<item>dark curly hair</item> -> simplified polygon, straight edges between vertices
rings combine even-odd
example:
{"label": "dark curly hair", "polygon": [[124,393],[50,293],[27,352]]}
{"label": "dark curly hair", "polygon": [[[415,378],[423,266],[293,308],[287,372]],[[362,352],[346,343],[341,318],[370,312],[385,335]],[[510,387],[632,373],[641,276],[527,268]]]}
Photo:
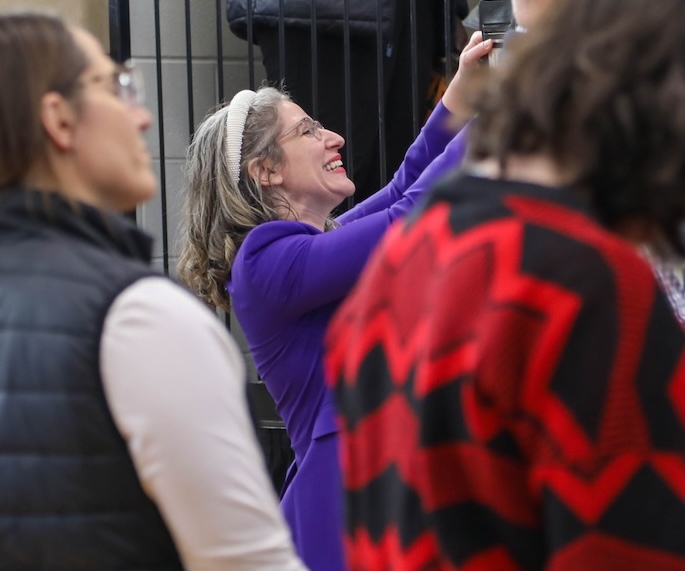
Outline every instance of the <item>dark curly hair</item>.
{"label": "dark curly hair", "polygon": [[681,27],[685,19],[685,2],[681,0],[559,0],[545,13],[535,31],[516,37],[507,48],[507,63],[494,71],[479,88],[474,106],[479,115],[470,133],[470,154],[472,160],[497,159],[504,173],[509,156],[542,154],[550,157],[569,176],[572,186],[584,193],[605,225],[612,229],[629,219],[639,217],[653,223],[677,251],[685,253],[679,234],[679,227],[685,215],[685,35]]}

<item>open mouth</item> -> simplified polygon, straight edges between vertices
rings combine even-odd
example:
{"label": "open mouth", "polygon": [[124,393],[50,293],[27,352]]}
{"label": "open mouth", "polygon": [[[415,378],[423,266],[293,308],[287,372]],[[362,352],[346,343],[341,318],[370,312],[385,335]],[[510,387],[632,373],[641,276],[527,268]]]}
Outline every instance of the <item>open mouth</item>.
{"label": "open mouth", "polygon": [[343,164],[342,160],[338,159],[325,164],[323,168],[327,171],[332,171],[343,166]]}

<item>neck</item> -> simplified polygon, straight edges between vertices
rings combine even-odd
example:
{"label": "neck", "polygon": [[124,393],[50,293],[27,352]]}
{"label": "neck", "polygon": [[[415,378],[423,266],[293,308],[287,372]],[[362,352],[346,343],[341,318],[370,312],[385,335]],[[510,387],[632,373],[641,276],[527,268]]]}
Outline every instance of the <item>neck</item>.
{"label": "neck", "polygon": [[500,178],[530,183],[545,186],[563,186],[569,184],[570,178],[552,159],[543,155],[524,156],[520,155],[514,155],[507,158],[504,171],[496,159],[487,159],[470,164],[469,168],[475,175],[490,178]]}
{"label": "neck", "polygon": [[48,160],[38,160],[32,167],[31,167],[22,181],[24,186],[38,190],[49,192],[57,192],[73,200],[89,204],[97,208],[102,207],[95,198],[90,190],[84,185],[79,177],[75,175],[69,165],[63,165],[59,168],[53,168]]}
{"label": "neck", "polygon": [[323,232],[325,229],[325,223],[329,216],[324,216],[316,215],[312,213],[305,213],[307,212],[294,215],[291,213],[286,213],[289,214],[285,216],[281,219],[288,220],[292,220],[304,223],[314,227]]}
{"label": "neck", "polygon": [[[499,178],[551,187],[569,186],[571,182],[571,177],[549,158],[544,156],[514,156],[507,159],[505,173],[500,167],[498,161],[490,159],[471,164],[469,168],[474,175],[489,178]],[[634,245],[647,245],[656,253],[665,257],[673,250],[668,242],[652,221],[645,217],[638,216],[622,220],[610,230]]]}
{"label": "neck", "polygon": [[332,208],[324,207],[318,207],[314,205],[305,205],[300,203],[289,201],[289,208],[283,207],[278,208],[279,218],[285,220],[293,220],[308,224],[322,231],[325,231],[326,221],[329,219]]}
{"label": "neck", "polygon": [[61,186],[57,176],[50,167],[46,160],[37,160],[31,167],[22,181],[25,186],[31,188],[39,190],[52,191],[60,190]]}

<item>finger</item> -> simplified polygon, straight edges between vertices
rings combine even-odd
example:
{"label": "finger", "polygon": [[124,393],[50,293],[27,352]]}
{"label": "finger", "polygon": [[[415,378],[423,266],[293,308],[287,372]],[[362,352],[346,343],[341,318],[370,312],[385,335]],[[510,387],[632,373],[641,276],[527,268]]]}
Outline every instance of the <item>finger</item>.
{"label": "finger", "polygon": [[482,58],[488,55],[493,50],[493,43],[491,39],[484,41],[483,42],[481,37],[481,41],[470,48],[471,49],[466,48],[460,56],[460,64],[468,67],[474,65]]}
{"label": "finger", "polygon": [[480,43],[482,43],[483,40],[481,31],[475,31],[471,36],[464,49],[465,50],[469,49]]}

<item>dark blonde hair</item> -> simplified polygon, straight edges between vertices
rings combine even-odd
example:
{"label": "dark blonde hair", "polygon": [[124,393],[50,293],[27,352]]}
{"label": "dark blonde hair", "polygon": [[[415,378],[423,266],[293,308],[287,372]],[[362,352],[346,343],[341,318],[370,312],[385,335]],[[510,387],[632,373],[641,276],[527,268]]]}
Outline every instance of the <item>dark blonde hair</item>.
{"label": "dark blonde hair", "polygon": [[685,17],[685,3],[681,0],[559,0],[545,12],[535,30],[513,40],[508,49],[508,63],[492,74],[476,100],[475,108],[479,116],[470,133],[470,152],[473,159],[496,158],[506,173],[507,156],[542,154],[551,157],[570,178],[573,186],[583,191],[605,225],[612,228],[633,217],[642,217],[654,223],[677,250],[683,251],[677,232],[685,213],[685,34],[681,31]]}
{"label": "dark blonde hair", "polygon": [[177,268],[178,278],[211,307],[230,310],[230,303],[225,287],[237,252],[248,232],[261,223],[279,219],[279,207],[288,208],[287,202],[274,187],[264,188],[257,177],[251,177],[247,167],[254,160],[259,164],[281,165],[284,159],[278,140],[282,127],[279,112],[280,103],[291,100],[283,91],[270,87],[264,87],[258,90],[249,111],[244,129],[240,167],[240,183],[236,186],[229,172],[227,156],[226,118],[228,106],[223,107],[206,118],[197,130],[187,152],[185,167],[184,207],[182,213],[181,236],[181,252]]}
{"label": "dark blonde hair", "polygon": [[68,27],[58,18],[44,14],[25,13],[0,15],[0,109],[0,187],[21,182],[34,162],[45,154],[47,144],[40,118],[41,97],[49,92],[56,92],[68,96],[75,90],[80,76],[88,65],[86,55],[78,48]]}

